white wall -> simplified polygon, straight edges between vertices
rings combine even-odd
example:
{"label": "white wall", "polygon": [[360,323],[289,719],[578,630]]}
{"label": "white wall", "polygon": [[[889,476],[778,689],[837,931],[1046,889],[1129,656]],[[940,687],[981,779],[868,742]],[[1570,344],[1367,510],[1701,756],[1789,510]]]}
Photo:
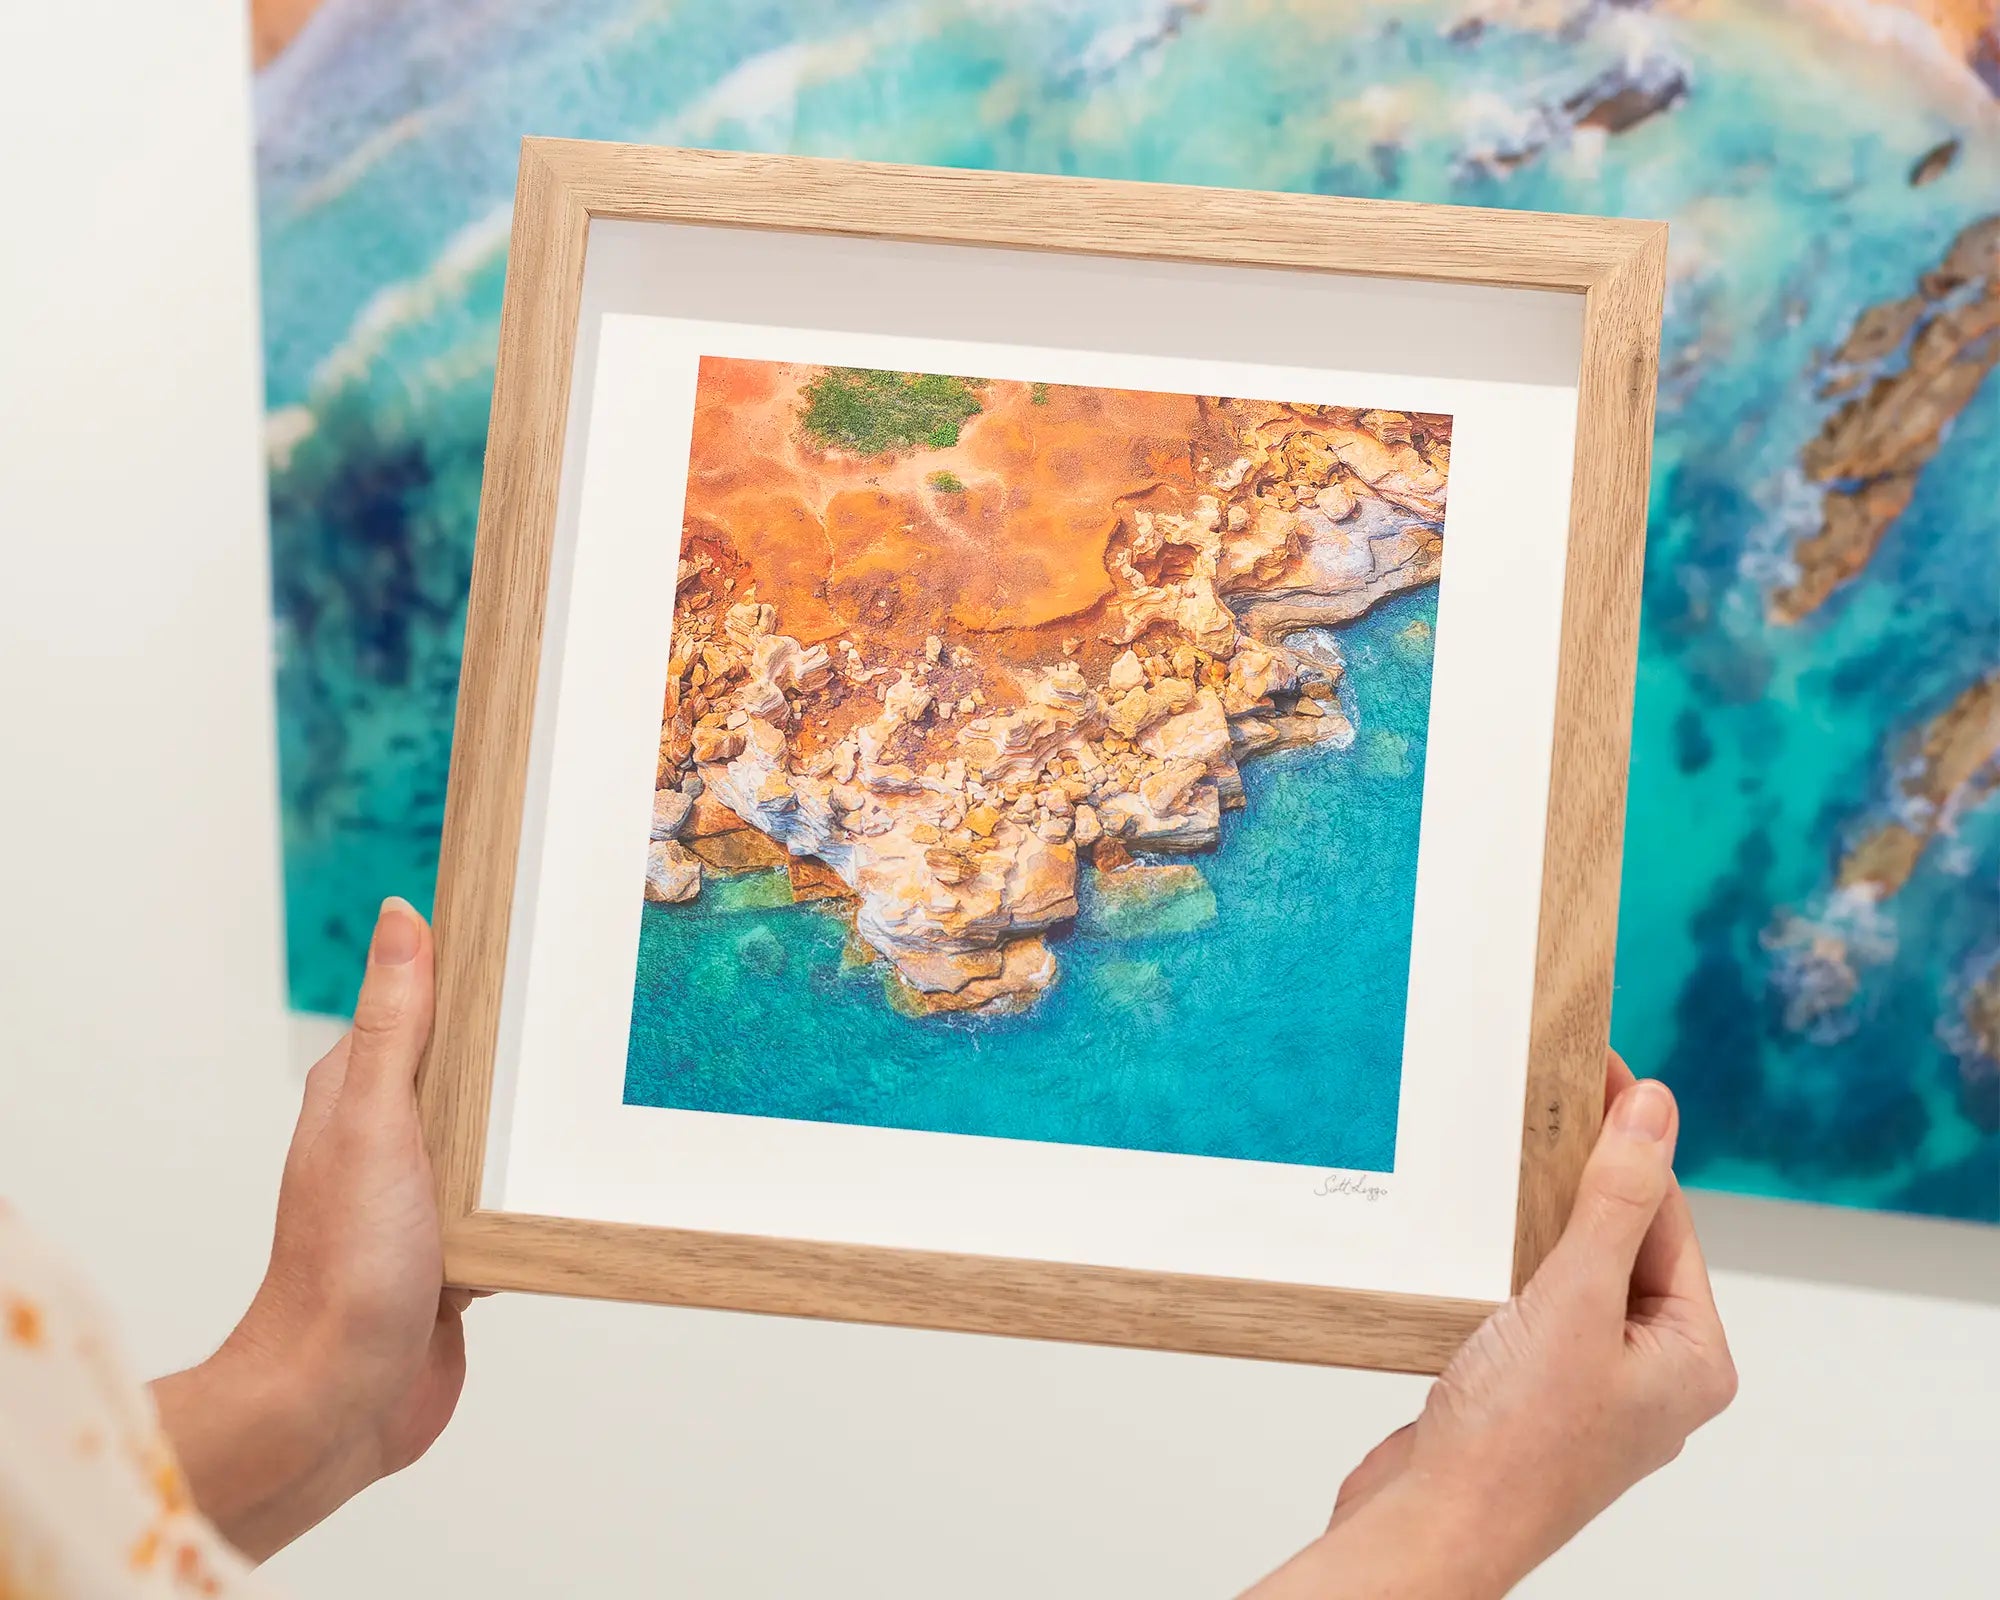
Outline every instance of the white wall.
{"label": "white wall", "polygon": [[[276,858],[243,24],[232,2],[0,5],[0,147],[10,152],[0,262],[0,1186],[95,1273],[151,1370],[198,1358],[253,1287],[298,1076],[278,996]],[[275,1564],[293,1594],[828,1596],[1224,1595],[1315,1531],[1344,1469],[1420,1403],[1418,1380],[514,1297],[474,1309],[471,1383],[461,1415],[428,1461],[363,1498]],[[1744,1380],[1737,1408],[1527,1586],[1536,1597],[1973,1595],[2000,1569],[1993,1495],[2000,1447],[2000,1233],[1714,1199],[1701,1207]]]}

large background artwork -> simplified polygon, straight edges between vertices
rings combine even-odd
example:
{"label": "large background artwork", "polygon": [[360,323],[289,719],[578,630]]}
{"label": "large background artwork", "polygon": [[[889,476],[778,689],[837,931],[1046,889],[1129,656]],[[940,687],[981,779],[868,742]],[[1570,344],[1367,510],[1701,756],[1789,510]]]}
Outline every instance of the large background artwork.
{"label": "large background artwork", "polygon": [[1672,1081],[1684,1102],[1683,1170],[1711,1186],[2000,1222],[2000,379],[2000,30],[1990,1],[1334,4],[1327,0],[825,0],[721,6],[644,0],[292,0],[257,8],[257,118],[290,975],[297,1006],[343,1010],[379,895],[427,896],[435,862],[518,136],[527,132],[1666,218],[1673,224],[1614,1038],[1636,1067]]}

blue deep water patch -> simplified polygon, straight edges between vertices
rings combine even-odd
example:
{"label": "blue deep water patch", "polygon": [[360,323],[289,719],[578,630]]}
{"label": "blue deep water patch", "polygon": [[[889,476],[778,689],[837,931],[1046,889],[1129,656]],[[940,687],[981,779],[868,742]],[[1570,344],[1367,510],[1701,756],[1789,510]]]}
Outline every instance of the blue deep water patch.
{"label": "blue deep water patch", "polygon": [[[1801,625],[1771,625],[1763,603],[1802,527],[1798,455],[1839,402],[1817,394],[1816,373],[1864,308],[1909,294],[1962,228],[1997,209],[2000,139],[1904,54],[1822,25],[1812,9],[1736,2],[1695,8],[1581,7],[1549,33],[1496,16],[1467,28],[1462,0],[1385,7],[1144,0],[927,0],[660,6],[652,0],[405,0],[394,7],[331,3],[257,82],[257,138],[290,990],[296,1006],[340,1013],[351,1005],[375,903],[388,891],[430,901],[519,137],[531,133],[1667,219],[1670,260],[1613,1035],[1636,1069],[1672,1081],[1683,1103],[1682,1174],[1708,1186],[2000,1221],[2000,1083],[1962,1038],[1964,989],[2000,952],[2000,803],[1965,816],[1870,927],[1848,927],[1830,898],[1840,852],[1884,814],[1901,743],[2000,657],[2000,379],[1989,377],[1921,473],[1914,500],[1865,572]],[[1801,975],[1771,936],[1788,915],[1827,921],[1858,962],[1852,1002],[1806,1030],[1786,1015]],[[1635,54],[1686,83],[1671,105],[1609,136],[1571,139],[1560,108]],[[1949,137],[1961,145],[1947,172],[1913,188],[1912,163]]]}
{"label": "blue deep water patch", "polygon": [[643,916],[626,1084],[626,1103],[1376,1171],[1393,1171],[1429,699],[1435,590],[1399,597],[1338,632],[1359,739],[1346,751],[1323,746],[1253,758],[1244,765],[1247,808],[1226,815],[1219,849],[1193,858],[1215,896],[1213,919],[1164,918],[1172,931],[1117,938],[1086,910],[1074,930],[1051,939],[1061,977],[1029,1013],[1007,1018],[907,1017],[889,1006],[877,967],[842,965],[843,921],[815,904],[740,910],[711,891],[687,906],[647,905]]}

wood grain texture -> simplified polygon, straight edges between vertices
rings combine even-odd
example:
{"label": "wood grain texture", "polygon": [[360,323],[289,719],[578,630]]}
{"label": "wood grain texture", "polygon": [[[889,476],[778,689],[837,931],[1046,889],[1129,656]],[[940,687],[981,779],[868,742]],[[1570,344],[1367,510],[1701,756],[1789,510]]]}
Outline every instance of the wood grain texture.
{"label": "wood grain texture", "polygon": [[446,1233],[447,1275],[454,1284],[1114,1345],[1160,1348],[1267,1359],[1434,1373],[1495,1307],[1489,1303],[1073,1265],[630,1226],[482,1211],[458,1220]]}
{"label": "wood grain texture", "polygon": [[1350,274],[1585,292],[1661,225],[1620,220],[1160,184],[899,166],[559,140],[530,140],[529,146],[561,173],[592,217],[699,223],[932,242],[1069,251],[1137,258],[1301,268]]}
{"label": "wood grain texture", "polygon": [[476,1208],[481,1180],[517,861],[587,234],[587,214],[531,145],[523,150],[510,246],[433,916],[437,955],[437,1004],[432,1040],[418,1078],[419,1106],[444,1218],[461,1217]]}
{"label": "wood grain texture", "polygon": [[1556,705],[1517,1218],[1514,1281],[1517,1291],[1553,1245],[1569,1215],[1581,1172],[1601,1124],[1613,983],[1626,790],[1665,265],[1666,225],[1652,223],[1650,236],[1587,292]]}
{"label": "wood grain texture", "polygon": [[1518,1284],[1560,1231],[1601,1112],[1665,236],[1661,224],[612,145],[525,141],[505,295],[437,895],[438,1014],[418,1092],[444,1220],[448,1280],[462,1286],[595,1296],[1277,1359],[1435,1372],[1492,1308],[1480,1302],[598,1223],[484,1211],[480,1195],[589,220],[597,216],[1562,290],[1583,295],[1583,358],[1515,1255]]}

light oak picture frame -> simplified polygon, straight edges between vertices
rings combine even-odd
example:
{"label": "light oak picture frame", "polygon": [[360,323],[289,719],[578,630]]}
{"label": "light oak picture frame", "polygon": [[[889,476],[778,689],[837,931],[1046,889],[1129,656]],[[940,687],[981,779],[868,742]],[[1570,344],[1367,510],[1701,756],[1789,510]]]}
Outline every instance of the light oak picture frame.
{"label": "light oak picture frame", "polygon": [[1494,1302],[580,1220],[487,1209],[481,1200],[536,697],[587,246],[598,221],[673,223],[1560,292],[1582,298],[1582,350],[1520,1165],[1512,1283],[1522,1284],[1560,1233],[1601,1118],[1666,240],[1663,223],[534,139],[522,146],[436,899],[438,1014],[419,1089],[451,1284],[1284,1360],[1437,1372]]}

